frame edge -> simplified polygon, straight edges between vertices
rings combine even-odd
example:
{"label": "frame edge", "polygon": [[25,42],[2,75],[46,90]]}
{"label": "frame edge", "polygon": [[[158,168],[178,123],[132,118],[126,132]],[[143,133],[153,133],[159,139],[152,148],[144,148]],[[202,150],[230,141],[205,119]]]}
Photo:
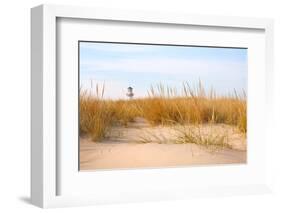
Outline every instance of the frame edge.
{"label": "frame edge", "polygon": [[31,9],[31,203],[39,207],[43,207],[43,5]]}

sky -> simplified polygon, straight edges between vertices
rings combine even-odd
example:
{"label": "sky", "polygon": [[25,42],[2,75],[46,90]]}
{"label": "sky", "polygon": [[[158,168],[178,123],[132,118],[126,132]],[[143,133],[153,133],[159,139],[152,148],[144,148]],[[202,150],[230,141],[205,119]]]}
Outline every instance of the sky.
{"label": "sky", "polygon": [[147,91],[150,89],[151,85],[155,86],[161,83],[171,88],[176,88],[179,93],[182,89],[182,84],[186,82],[193,87],[197,85],[200,80],[207,92],[212,88],[220,95],[226,95],[230,93],[235,89],[239,92],[243,91],[247,92],[247,49],[231,48],[198,47],[186,46],[155,45],[141,44],[98,43],[96,42],[79,42],[80,54],[80,86],[82,89],[95,90],[95,85],[105,85],[105,90],[104,97],[111,99],[126,99],[126,93],[129,86],[133,88],[134,98],[139,98],[147,96]]}

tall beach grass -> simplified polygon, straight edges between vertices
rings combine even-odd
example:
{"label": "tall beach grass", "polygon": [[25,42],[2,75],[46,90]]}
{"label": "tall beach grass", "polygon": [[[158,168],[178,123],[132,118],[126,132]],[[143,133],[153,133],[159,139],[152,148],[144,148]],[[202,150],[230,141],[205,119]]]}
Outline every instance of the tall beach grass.
{"label": "tall beach grass", "polygon": [[153,86],[149,89],[147,97],[139,99],[127,100],[111,100],[103,98],[106,91],[105,85],[96,85],[95,92],[80,89],[80,124],[79,126],[81,135],[85,134],[91,136],[93,141],[99,141],[107,137],[112,127],[117,126],[127,126],[129,122],[134,122],[134,118],[141,117],[147,120],[152,126],[165,125],[181,125],[194,124],[198,125],[207,123],[218,124],[225,124],[237,126],[241,132],[247,133],[247,105],[245,91],[240,96],[234,89],[233,93],[226,96],[220,96],[213,90],[207,93],[200,81],[194,89],[186,82],[182,84],[181,92],[161,84]]}

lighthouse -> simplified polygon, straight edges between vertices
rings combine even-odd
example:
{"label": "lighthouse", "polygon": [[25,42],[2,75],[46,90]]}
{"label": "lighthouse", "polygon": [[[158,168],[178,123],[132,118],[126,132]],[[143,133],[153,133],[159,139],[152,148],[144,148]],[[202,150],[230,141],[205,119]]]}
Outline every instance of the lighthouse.
{"label": "lighthouse", "polygon": [[132,87],[128,87],[127,89],[127,93],[125,94],[130,98],[128,99],[132,99],[134,95],[133,90],[133,88]]}

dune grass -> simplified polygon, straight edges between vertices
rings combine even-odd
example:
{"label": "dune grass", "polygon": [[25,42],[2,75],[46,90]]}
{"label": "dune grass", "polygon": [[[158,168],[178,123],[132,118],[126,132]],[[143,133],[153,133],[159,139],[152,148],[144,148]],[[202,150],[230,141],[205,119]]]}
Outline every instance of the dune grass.
{"label": "dune grass", "polygon": [[220,132],[214,131],[213,132],[214,128],[210,131],[207,132],[202,130],[204,129],[199,125],[194,126],[196,127],[191,127],[181,126],[177,128],[178,136],[176,140],[176,143],[181,144],[189,143],[191,144],[195,144],[208,149],[212,151],[215,151],[221,149],[227,148],[231,149],[233,147],[229,144],[228,140],[228,136],[227,132]]}
{"label": "dune grass", "polygon": [[[110,130],[114,126],[127,126],[129,122],[133,122],[136,117],[144,117],[152,126],[165,125],[180,125],[193,124],[198,125],[207,123],[216,124],[225,124],[237,126],[241,132],[247,133],[247,106],[245,93],[240,95],[235,91],[227,96],[219,96],[212,90],[207,94],[200,80],[198,84],[195,88],[191,88],[188,83],[183,83],[182,87],[182,91],[167,87],[161,84],[151,87],[146,98],[127,100],[109,100],[104,98],[105,87],[96,85],[96,90],[94,94],[85,90],[80,90],[80,124],[79,126],[81,135],[85,134],[90,135],[93,141],[100,141],[105,138]],[[195,132],[190,132],[186,131],[184,135],[182,131],[182,137],[179,141],[191,143],[198,142],[196,143],[209,144],[208,140],[197,138]],[[212,141],[223,146],[225,145],[224,140],[216,136]]]}
{"label": "dune grass", "polygon": [[231,149],[232,145],[229,142],[229,133],[227,129],[225,130],[221,129],[224,128],[215,124],[201,125],[183,125],[175,124],[170,127],[169,134],[163,134],[153,131],[146,130],[144,134],[139,136],[138,143],[147,143],[156,142],[160,144],[194,144],[206,149],[212,152],[226,148]]}

